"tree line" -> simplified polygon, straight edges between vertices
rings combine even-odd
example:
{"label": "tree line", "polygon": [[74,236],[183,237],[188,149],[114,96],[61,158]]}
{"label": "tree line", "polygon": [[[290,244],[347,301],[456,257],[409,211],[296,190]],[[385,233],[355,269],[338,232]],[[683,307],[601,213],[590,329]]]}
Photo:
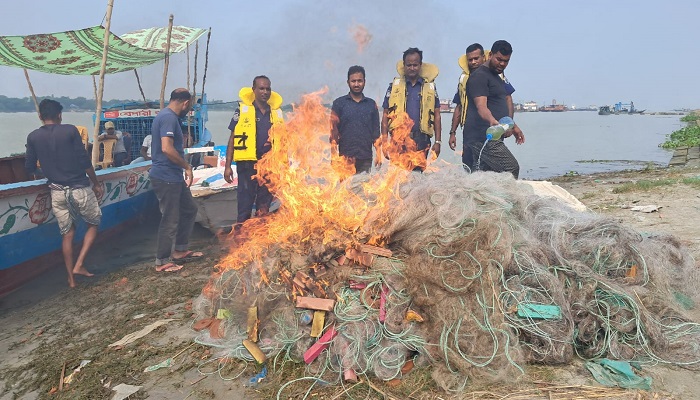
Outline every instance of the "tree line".
{"label": "tree line", "polygon": [[[64,106],[64,111],[90,111],[94,112],[96,105],[95,99],[90,99],[83,97],[77,97],[75,98],[63,96],[60,97],[48,96],[36,98],[39,102],[44,99],[51,99],[59,102]],[[16,98],[0,95],[0,112],[10,113],[13,112],[35,112],[35,106],[31,97]],[[220,100],[210,100],[208,103],[208,110],[233,110],[237,104]],[[132,102],[143,102],[142,100],[128,99],[114,99],[107,101],[103,101],[102,106],[106,108],[112,107],[120,104]],[[147,102],[158,104],[160,100],[150,100]]]}

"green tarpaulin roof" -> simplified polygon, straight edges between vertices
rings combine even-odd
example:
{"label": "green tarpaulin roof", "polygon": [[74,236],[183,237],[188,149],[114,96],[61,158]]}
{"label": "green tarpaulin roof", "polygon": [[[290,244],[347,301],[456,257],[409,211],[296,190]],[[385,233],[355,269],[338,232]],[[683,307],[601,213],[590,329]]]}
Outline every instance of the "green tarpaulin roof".
{"label": "green tarpaulin roof", "polygon": [[[144,49],[165,52],[167,44],[167,38],[168,28],[150,28],[127,33],[121,35],[121,39],[131,44]],[[173,26],[171,36],[170,53],[177,53],[185,50],[188,44],[195,42],[197,39],[207,32],[207,29],[184,27],[186,26]]]}
{"label": "green tarpaulin roof", "polygon": [[[0,36],[0,65],[23,68],[55,74],[72,75],[98,75],[100,70],[105,29],[100,26],[57,33],[20,36]],[[106,68],[106,73],[116,73],[146,66],[164,59],[166,28],[163,35],[162,28],[152,28],[126,34],[127,40],[111,34]],[[185,50],[187,44],[199,38],[206,30],[194,28],[180,27],[176,31],[174,26],[171,44],[171,53]],[[162,43],[162,49],[156,50]]]}

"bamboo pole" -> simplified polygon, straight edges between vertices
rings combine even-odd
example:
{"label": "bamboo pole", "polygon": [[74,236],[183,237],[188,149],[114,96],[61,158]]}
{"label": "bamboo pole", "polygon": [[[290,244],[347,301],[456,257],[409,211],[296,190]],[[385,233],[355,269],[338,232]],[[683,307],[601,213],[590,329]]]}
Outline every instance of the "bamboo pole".
{"label": "bamboo pole", "polygon": [[198,42],[199,41],[195,42],[195,48],[194,65],[194,69],[193,88],[192,86],[193,94],[193,103],[196,104],[197,97],[196,93],[197,77],[197,72],[198,52]]}
{"label": "bamboo pole", "polygon": [[190,58],[189,43],[187,43],[186,50],[187,70],[187,78],[186,76],[187,84],[187,90],[190,91],[190,82],[191,84],[190,77]]}
{"label": "bamboo pole", "polygon": [[208,58],[209,46],[211,34],[211,27],[210,27],[208,32],[206,45],[205,60],[205,65],[203,77],[202,82],[202,96],[204,96],[206,79],[208,67]]}
{"label": "bamboo pole", "polygon": [[103,42],[103,48],[98,91],[96,101],[96,114],[94,131],[92,155],[92,164],[95,165],[99,160],[99,144],[97,139],[99,134],[100,124],[102,115],[101,111],[102,105],[102,99],[104,91],[104,78],[106,67],[108,51],[112,13],[114,0],[108,0],[108,3],[105,20],[105,32]]}
{"label": "bamboo pole", "polygon": [[97,99],[98,93],[97,84],[96,79],[94,75],[91,75],[93,84],[94,96],[95,99]]}
{"label": "bamboo pole", "polygon": [[[195,44],[194,67],[194,75],[192,89],[192,102],[193,106],[197,104],[196,86],[197,82],[197,72],[198,50],[198,41],[196,41]],[[191,131],[190,127],[193,119],[191,115],[188,112],[188,135],[191,135]]]}
{"label": "bamboo pole", "polygon": [[164,100],[168,69],[169,65],[169,59],[172,30],[174,16],[171,14],[169,17],[169,21],[167,38],[166,43],[166,50],[164,64],[164,69],[161,88],[160,99],[160,109],[164,109]]}
{"label": "bamboo pole", "polygon": [[138,87],[143,99],[144,103],[145,106],[147,103],[146,97],[140,82],[139,76],[136,69],[134,69],[134,72],[135,74]]}
{"label": "bamboo pole", "polygon": [[27,69],[26,68],[22,70],[24,70],[24,74],[31,94],[35,107],[37,113],[40,117],[39,106],[38,101],[29,77]]}
{"label": "bamboo pole", "polygon": [[[191,94],[190,87],[190,62],[189,43],[187,43],[186,50],[187,69],[186,70],[187,74],[186,78],[187,84],[187,89]],[[187,125],[187,136],[186,147],[190,147],[194,144],[192,139],[191,130],[191,125],[192,119],[188,112]],[[194,100],[192,104],[196,104],[194,101]]]}

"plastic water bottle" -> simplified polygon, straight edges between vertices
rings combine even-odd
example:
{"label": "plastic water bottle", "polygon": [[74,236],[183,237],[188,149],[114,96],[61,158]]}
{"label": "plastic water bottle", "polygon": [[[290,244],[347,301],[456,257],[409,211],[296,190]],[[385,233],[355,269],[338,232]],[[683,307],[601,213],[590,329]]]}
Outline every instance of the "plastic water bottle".
{"label": "plastic water bottle", "polygon": [[511,117],[505,116],[499,120],[499,125],[494,125],[489,127],[486,131],[486,136],[487,140],[496,140],[500,139],[503,134],[508,130],[514,128],[514,122]]}
{"label": "plastic water bottle", "polygon": [[308,325],[312,323],[313,319],[313,313],[310,311],[304,311],[299,317],[299,322],[303,325]]}

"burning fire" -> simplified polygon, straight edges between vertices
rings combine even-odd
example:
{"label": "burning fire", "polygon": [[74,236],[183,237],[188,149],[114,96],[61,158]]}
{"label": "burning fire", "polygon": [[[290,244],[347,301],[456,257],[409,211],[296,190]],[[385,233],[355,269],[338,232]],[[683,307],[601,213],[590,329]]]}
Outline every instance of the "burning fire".
{"label": "burning fire", "polygon": [[359,54],[363,53],[365,47],[369,44],[372,39],[372,36],[365,26],[361,24],[354,24],[349,30],[353,38],[357,45],[357,50]]}
{"label": "burning fire", "polygon": [[354,165],[337,156],[332,156],[329,140],[330,122],[330,111],[323,103],[322,97],[327,90],[323,90],[303,96],[302,100],[287,117],[286,124],[273,126],[270,132],[273,148],[258,163],[259,178],[266,180],[271,192],[282,202],[279,211],[267,217],[248,220],[243,226],[243,243],[236,244],[218,267],[222,271],[253,266],[260,271],[261,283],[270,283],[263,266],[269,251],[276,246],[289,249],[299,254],[321,257],[327,248],[344,249],[351,243],[384,244],[380,233],[386,222],[387,210],[401,201],[398,195],[398,187],[409,178],[413,165],[426,165],[424,153],[415,150],[416,146],[410,136],[412,121],[404,114],[397,115],[398,121],[391,140],[382,147],[392,161],[378,172],[362,179],[353,179]]}

